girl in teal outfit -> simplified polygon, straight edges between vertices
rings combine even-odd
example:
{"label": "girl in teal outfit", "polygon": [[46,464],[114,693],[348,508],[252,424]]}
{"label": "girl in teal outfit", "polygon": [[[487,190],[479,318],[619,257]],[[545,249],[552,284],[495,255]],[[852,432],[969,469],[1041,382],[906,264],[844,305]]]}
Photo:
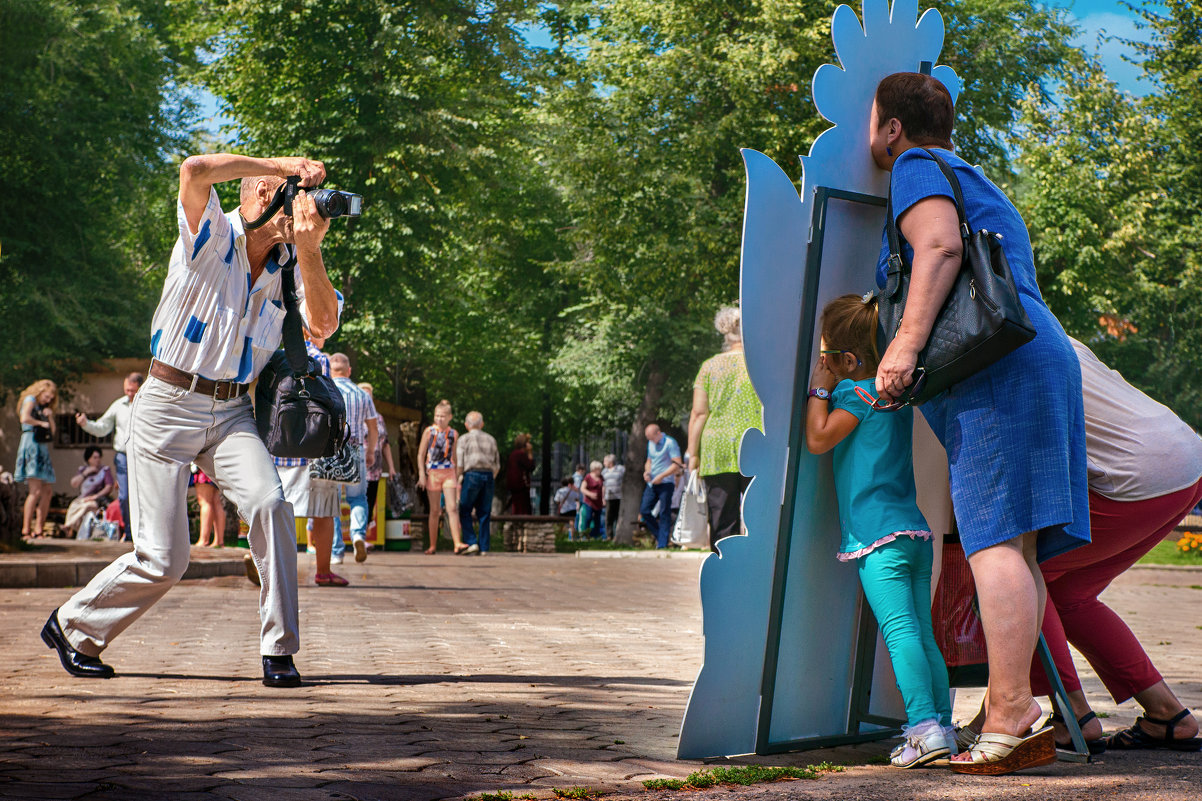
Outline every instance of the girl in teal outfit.
{"label": "girl in teal outfit", "polygon": [[807,404],[806,439],[808,449],[817,455],[832,450],[842,539],[838,560],[856,562],[864,593],[881,628],[907,712],[906,741],[891,753],[892,765],[903,768],[916,767],[949,757],[954,741],[946,666],[934,638],[930,608],[930,589],[933,557],[932,534],[917,506],[912,459],[913,409],[906,407],[894,413],[875,413],[860,395],[874,392],[879,355],[876,350],[877,306],[874,296],[845,295],[829,303],[823,311],[821,354],[813,372]]}

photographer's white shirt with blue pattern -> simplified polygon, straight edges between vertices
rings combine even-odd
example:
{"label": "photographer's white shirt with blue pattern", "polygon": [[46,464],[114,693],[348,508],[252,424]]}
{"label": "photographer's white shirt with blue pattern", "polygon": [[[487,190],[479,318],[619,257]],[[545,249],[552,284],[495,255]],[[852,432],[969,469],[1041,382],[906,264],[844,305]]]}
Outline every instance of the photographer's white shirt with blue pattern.
{"label": "photographer's white shirt with blue pattern", "polygon": [[[216,191],[212,189],[196,235],[192,235],[182,204],[177,202],[177,221],[180,234],[173,250],[163,292],[152,321],[151,354],[156,360],[207,379],[248,383],[256,378],[281,343],[284,314],[281,267],[287,264],[293,253],[292,245],[278,245],[266,261],[266,267],[252,286],[243,219],[237,209],[227,214],[221,208]],[[308,321],[301,270],[294,270],[298,307],[307,329]],[[341,314],[343,298],[338,292],[338,309]]]}

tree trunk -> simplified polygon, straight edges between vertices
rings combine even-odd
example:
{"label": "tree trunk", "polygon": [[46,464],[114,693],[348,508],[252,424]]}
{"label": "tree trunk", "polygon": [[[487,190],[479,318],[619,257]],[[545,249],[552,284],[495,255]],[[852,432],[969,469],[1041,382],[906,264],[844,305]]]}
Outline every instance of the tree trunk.
{"label": "tree trunk", "polygon": [[655,359],[649,363],[648,376],[643,397],[632,425],[624,458],[625,472],[622,488],[621,517],[614,535],[614,544],[631,545],[645,485],[643,475],[647,452],[646,426],[656,421],[656,414],[662,397],[666,376]]}
{"label": "tree trunk", "polygon": [[19,549],[20,545],[24,503],[28,494],[28,486],[23,483],[14,483],[10,484],[0,484],[0,551],[14,551]]}

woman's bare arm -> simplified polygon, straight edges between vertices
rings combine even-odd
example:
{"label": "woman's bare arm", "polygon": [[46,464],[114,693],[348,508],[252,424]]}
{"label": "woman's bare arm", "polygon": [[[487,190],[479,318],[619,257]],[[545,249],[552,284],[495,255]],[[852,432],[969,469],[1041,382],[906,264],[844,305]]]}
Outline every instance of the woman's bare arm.
{"label": "woman's bare arm", "polygon": [[938,313],[951,290],[961,267],[963,251],[956,206],[948,197],[931,196],[917,202],[899,218],[899,228],[914,250],[909,292],[901,327],[886,351],[877,370],[876,389],[883,402],[891,402],[903,393],[912,381],[918,354],[926,344]]}

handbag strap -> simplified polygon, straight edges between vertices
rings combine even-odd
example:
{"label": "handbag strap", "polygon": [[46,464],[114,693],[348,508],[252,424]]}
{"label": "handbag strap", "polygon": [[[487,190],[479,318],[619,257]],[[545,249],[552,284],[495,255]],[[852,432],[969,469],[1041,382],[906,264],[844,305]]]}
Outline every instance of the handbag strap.
{"label": "handbag strap", "polygon": [[[905,264],[901,254],[900,239],[893,211],[892,194],[892,172],[887,207],[886,233],[890,252],[886,274],[886,286],[885,293],[887,297],[894,297],[900,289],[901,284],[900,277],[910,272],[910,266]],[[966,208],[960,183],[951,166],[941,157],[931,150],[922,149],[937,165],[950,185],[954,195],[962,238],[967,239],[971,236],[966,217]]]}
{"label": "handbag strap", "polygon": [[302,321],[295,295],[295,282],[294,271],[297,259],[293,252],[288,262],[282,268],[282,290],[285,314],[282,326],[282,339],[287,358],[294,375],[305,375],[309,373],[308,355],[305,347],[302,329]]}

